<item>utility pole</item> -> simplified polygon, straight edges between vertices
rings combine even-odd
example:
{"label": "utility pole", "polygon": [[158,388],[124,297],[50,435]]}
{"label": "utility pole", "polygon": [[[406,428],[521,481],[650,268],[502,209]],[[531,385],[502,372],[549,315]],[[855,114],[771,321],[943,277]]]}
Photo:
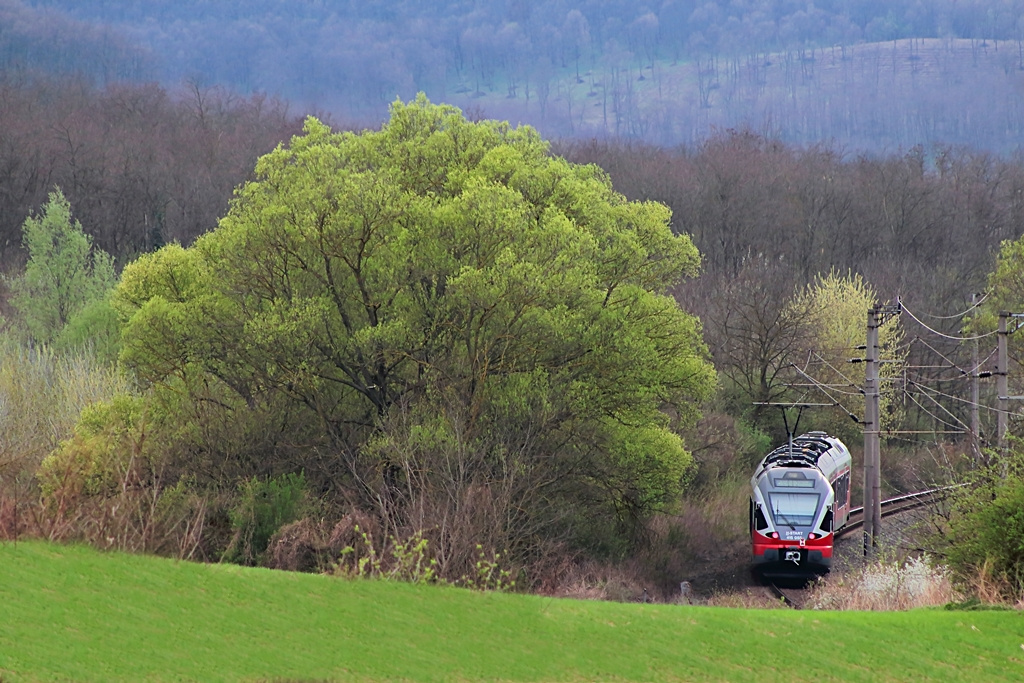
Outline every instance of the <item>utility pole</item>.
{"label": "utility pole", "polygon": [[867,315],[867,332],[865,362],[865,417],[863,425],[864,444],[863,535],[864,555],[868,557],[875,544],[875,536],[878,531],[874,522],[874,513],[875,499],[878,493],[875,483],[878,475],[875,455],[876,449],[880,449],[879,440],[878,348],[878,309],[870,308]]}
{"label": "utility pole", "polygon": [[[1002,310],[999,314],[999,323],[997,333],[997,360],[996,369],[998,401],[997,420],[997,440],[998,452],[1002,465],[1002,472],[1004,479],[1007,475],[1007,463],[1006,459],[1009,406],[1009,400],[1024,401],[1024,395],[1008,396],[1009,359],[1008,354],[1008,335],[1018,331],[1024,324],[1019,320],[1024,318],[1024,313],[1013,313]],[[1008,318],[1014,318],[1014,329],[1008,330]]]}
{"label": "utility pole", "polygon": [[[972,344],[971,400],[971,429],[972,447],[975,463],[982,464],[982,456],[980,434],[980,421],[979,406],[980,394],[979,379],[980,375],[979,362],[979,343],[976,337]],[[977,308],[977,294],[972,294],[972,310]]]}
{"label": "utility pole", "polygon": [[880,440],[879,336],[879,328],[890,317],[901,313],[901,304],[886,305],[869,309],[867,315],[867,329],[865,363],[865,417],[863,425],[864,447],[864,556],[869,555],[876,544],[881,528]]}
{"label": "utility pole", "polygon": [[1000,311],[997,335],[997,364],[996,368],[997,390],[997,443],[998,451],[1001,458],[1005,453],[1008,416],[1008,357],[1007,344],[1008,338],[1007,321],[1011,314],[1006,311]]}

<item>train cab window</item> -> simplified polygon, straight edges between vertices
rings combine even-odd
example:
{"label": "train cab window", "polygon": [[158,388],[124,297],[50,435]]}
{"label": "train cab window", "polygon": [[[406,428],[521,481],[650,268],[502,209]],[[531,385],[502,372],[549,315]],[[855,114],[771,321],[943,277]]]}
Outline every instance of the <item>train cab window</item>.
{"label": "train cab window", "polygon": [[754,511],[754,524],[756,530],[761,531],[768,529],[769,525],[767,520],[760,505],[756,505]]}
{"label": "train cab window", "polygon": [[815,482],[813,478],[806,476],[800,469],[786,471],[784,475],[772,477],[772,484],[777,488],[814,488]]}
{"label": "train cab window", "polygon": [[821,524],[820,529],[825,532],[831,532],[833,529],[833,511],[832,506],[828,507]]}
{"label": "train cab window", "polygon": [[777,526],[781,524],[793,527],[797,525],[806,526],[812,525],[819,507],[820,495],[812,493],[771,492],[768,497],[772,515]]}

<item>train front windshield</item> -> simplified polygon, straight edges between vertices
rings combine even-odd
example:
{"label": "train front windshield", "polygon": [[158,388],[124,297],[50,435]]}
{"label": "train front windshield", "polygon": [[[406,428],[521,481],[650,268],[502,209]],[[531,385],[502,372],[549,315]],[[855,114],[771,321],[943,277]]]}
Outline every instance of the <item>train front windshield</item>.
{"label": "train front windshield", "polygon": [[776,526],[809,526],[814,523],[821,496],[817,493],[771,492],[768,494],[770,511]]}

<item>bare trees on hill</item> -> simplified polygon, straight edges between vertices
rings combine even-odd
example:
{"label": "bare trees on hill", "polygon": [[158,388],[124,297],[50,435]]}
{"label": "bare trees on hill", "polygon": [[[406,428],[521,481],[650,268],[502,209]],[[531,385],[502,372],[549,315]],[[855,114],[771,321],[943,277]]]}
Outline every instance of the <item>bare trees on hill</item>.
{"label": "bare trees on hill", "polygon": [[197,88],[177,99],[158,86],[112,86],[101,91],[75,80],[54,80],[7,77],[0,81],[0,263],[17,259],[24,218],[39,207],[56,185],[62,189],[86,231],[94,236],[98,246],[122,260],[170,241],[188,242],[214,227],[226,209],[233,189],[250,174],[258,157],[298,130],[301,122],[290,115],[285,104],[262,97],[239,98],[221,90]]}
{"label": "bare trees on hill", "polygon": [[[955,147],[914,148],[905,153],[881,157],[851,157],[835,146],[796,147],[753,132],[724,132],[696,146],[676,150],[594,141],[561,144],[556,150],[572,160],[597,162],[611,174],[616,188],[632,198],[662,200],[673,208],[676,229],[691,234],[704,256],[706,277],[734,277],[758,257],[777,263],[801,282],[832,268],[862,272],[885,291],[917,283],[939,301],[981,286],[999,242],[1024,233],[1024,166],[1020,161]],[[249,176],[258,157],[299,130],[300,121],[282,103],[261,97],[239,98],[222,91],[195,86],[179,98],[156,86],[121,86],[98,90],[77,82],[5,78],[0,85],[0,258],[18,259],[21,224],[56,185],[63,190],[85,230],[94,236],[99,247],[120,258],[172,241],[187,243],[212,228],[225,212],[233,189]]]}
{"label": "bare trees on hill", "polygon": [[631,197],[656,199],[672,206],[675,229],[690,234],[703,254],[705,277],[735,278],[754,263],[767,262],[792,274],[793,281],[806,282],[829,269],[862,272],[886,292],[921,283],[922,295],[931,292],[936,303],[982,286],[1000,242],[1024,233],[1024,163],[983,152],[948,146],[916,147],[905,153],[879,157],[851,157],[828,145],[797,147],[748,131],[725,131],[696,146],[670,150],[648,146],[599,142],[565,143],[557,150],[572,160],[595,162],[609,172],[617,189]]}
{"label": "bare trees on hill", "polygon": [[1024,65],[1024,2],[1020,0],[900,0],[847,2],[823,0],[813,3],[673,0],[647,5],[618,1],[459,2],[315,3],[250,2],[239,5],[182,0],[178,2],[114,3],[95,0],[0,0],[0,57],[0,69],[40,68],[50,73],[79,73],[98,84],[155,79],[174,84],[189,78],[246,92],[272,92],[307,106],[379,121],[395,98],[409,100],[422,90],[435,100],[482,108],[489,117],[533,123],[549,137],[584,135],[631,137],[661,144],[696,143],[711,129],[744,125],[783,132],[787,140],[804,142],[836,139],[855,148],[888,151],[938,141],[1015,151],[1024,126],[1018,77]]}
{"label": "bare trees on hill", "polygon": [[[912,363],[919,368],[940,368],[959,356],[963,367],[971,367],[966,348],[956,342],[963,320],[953,315],[970,308],[973,294],[984,292],[1001,242],[1024,235],[1024,163],[961,148],[917,148],[899,156],[850,158],[827,146],[798,148],[745,131],[717,135],[698,147],[673,150],[596,142],[563,146],[560,151],[573,160],[594,162],[608,170],[617,189],[630,197],[662,200],[672,206],[674,229],[691,234],[703,257],[703,273],[677,291],[684,307],[700,316],[717,369],[731,373],[744,392],[730,410],[750,411],[752,401],[778,400],[779,364],[807,360],[793,355],[794,341],[807,317],[792,312],[793,293],[822,274],[861,274],[883,301],[899,298],[915,310],[941,316],[930,323],[950,336],[912,347]],[[944,408],[968,421],[964,402],[951,399]],[[907,319],[908,340],[926,331]],[[764,416],[767,424],[778,423],[775,414]],[[932,418],[923,414],[914,416],[929,424]],[[816,400],[830,400],[809,390]]]}

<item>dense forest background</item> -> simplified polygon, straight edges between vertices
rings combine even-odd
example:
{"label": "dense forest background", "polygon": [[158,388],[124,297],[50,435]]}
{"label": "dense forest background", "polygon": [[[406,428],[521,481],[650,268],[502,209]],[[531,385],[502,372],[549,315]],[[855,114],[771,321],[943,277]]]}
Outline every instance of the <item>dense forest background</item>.
{"label": "dense forest background", "polygon": [[154,81],[175,88],[186,82],[205,87],[220,85],[245,94],[264,93],[353,121],[379,123],[394,98],[410,99],[419,91],[486,116],[533,124],[548,136],[616,136],[667,144],[700,142],[714,128],[746,127],[796,144],[831,140],[847,151],[895,152],[918,144],[951,143],[1004,152],[1016,151],[1024,124],[1021,100],[1024,54],[1024,3],[1019,0],[823,0],[814,3],[771,0],[628,2],[545,1],[347,2],[111,2],[103,0],[2,0],[0,8],[0,68],[9,71],[28,66],[86,75],[95,83]]}

